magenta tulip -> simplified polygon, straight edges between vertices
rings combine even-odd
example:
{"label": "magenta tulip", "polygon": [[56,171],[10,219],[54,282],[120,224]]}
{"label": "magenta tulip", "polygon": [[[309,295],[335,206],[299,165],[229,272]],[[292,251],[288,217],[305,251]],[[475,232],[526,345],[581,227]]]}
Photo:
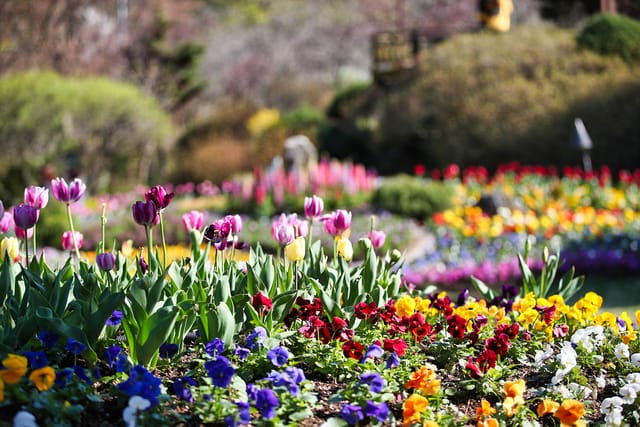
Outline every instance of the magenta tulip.
{"label": "magenta tulip", "polygon": [[350,228],[352,215],[351,213],[344,210],[337,210],[333,216],[333,224],[337,232],[341,234],[342,233]]}
{"label": "magenta tulip", "polygon": [[51,180],[52,191],[54,196],[58,201],[68,203],[76,202],[82,197],[86,190],[86,185],[78,178],[76,178],[68,185],[64,179],[59,177]]}
{"label": "magenta tulip", "polygon": [[11,214],[11,213],[5,211],[1,217],[0,218],[0,232],[4,234],[15,226],[15,223]]}
{"label": "magenta tulip", "polygon": [[169,205],[175,194],[174,192],[168,193],[164,187],[159,185],[157,185],[148,190],[145,196],[146,202],[153,202],[155,205],[158,211],[165,209]]}
{"label": "magenta tulip", "polygon": [[44,208],[48,204],[49,196],[49,191],[46,187],[31,186],[24,189],[24,204],[40,209]]}
{"label": "magenta tulip", "polygon": [[204,213],[199,211],[192,210],[192,211],[187,212],[182,215],[182,223],[188,233],[193,229],[198,230],[198,231],[202,228],[204,220]]}
{"label": "magenta tulip", "polygon": [[304,212],[305,216],[309,219],[317,218],[322,214],[324,207],[323,199],[315,195],[311,197],[305,197],[304,202]]}
{"label": "magenta tulip", "polygon": [[24,229],[14,224],[14,233],[17,238],[22,239],[28,238],[32,238],[34,233],[34,229],[33,227],[27,230]]}
{"label": "magenta tulip", "polygon": [[374,230],[370,232],[368,237],[371,241],[374,248],[378,249],[382,247],[383,246],[386,239],[386,235],[384,231],[378,230]]}
{"label": "magenta tulip", "polygon": [[241,232],[243,224],[241,216],[236,214],[237,215],[227,215],[223,218],[230,224],[231,228],[231,232],[236,235]]}
{"label": "magenta tulip", "polygon": [[74,250],[74,241],[73,237],[75,234],[75,240],[79,250],[83,245],[83,237],[82,233],[76,231],[73,235],[71,231],[65,231],[62,236],[61,245],[63,249],[69,251]]}

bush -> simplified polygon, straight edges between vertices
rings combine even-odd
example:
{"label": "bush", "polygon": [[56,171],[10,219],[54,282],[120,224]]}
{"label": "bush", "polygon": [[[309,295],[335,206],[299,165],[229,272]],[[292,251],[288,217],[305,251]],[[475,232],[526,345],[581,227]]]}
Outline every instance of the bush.
{"label": "bush", "polygon": [[169,116],[160,108],[157,102],[130,85],[101,78],[66,78],[52,72],[31,71],[24,73],[6,75],[0,78],[0,149],[3,154],[0,160],[0,197],[6,201],[16,194],[21,194],[24,185],[45,184],[51,176],[40,176],[45,169],[48,175],[72,176],[81,175],[91,191],[103,192],[128,187],[133,182],[146,182],[159,179],[166,168],[166,156],[172,140],[172,127]]}
{"label": "bush", "polygon": [[591,18],[577,37],[578,46],[605,55],[618,56],[627,62],[636,62],[640,61],[640,22],[634,19],[620,15],[602,14],[598,14]]}
{"label": "bush", "polygon": [[444,210],[451,207],[451,197],[453,193],[447,184],[422,179],[405,175],[399,175],[394,177],[385,179],[382,184],[373,192],[371,203],[376,209],[411,217],[421,220],[427,219],[437,212]]}
{"label": "bush", "polygon": [[379,89],[361,94],[360,106],[339,120],[335,119],[326,135],[341,135],[342,139],[337,151],[368,156],[353,159],[376,169],[383,175],[412,171],[416,163],[431,168],[442,168],[454,162],[461,166],[482,165],[491,170],[510,161],[558,167],[581,164],[581,155],[570,146],[575,117],[582,118],[593,140],[592,158],[595,168],[607,163],[614,170],[635,168],[640,160],[640,127],[636,116],[640,102],[640,68],[631,66],[617,58],[605,57],[576,47],[575,32],[551,27],[522,27],[505,34],[480,33],[457,35],[427,50],[417,79],[410,85],[385,91]]}

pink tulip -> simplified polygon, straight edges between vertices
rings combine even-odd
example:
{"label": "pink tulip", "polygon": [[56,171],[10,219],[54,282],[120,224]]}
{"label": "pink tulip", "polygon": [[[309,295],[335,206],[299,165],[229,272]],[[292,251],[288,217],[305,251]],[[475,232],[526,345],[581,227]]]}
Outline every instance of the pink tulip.
{"label": "pink tulip", "polygon": [[64,178],[58,178],[51,180],[52,191],[55,198],[61,202],[71,203],[76,202],[82,197],[86,190],[86,185],[79,178],[75,178],[71,183],[67,184]]}
{"label": "pink tulip", "polygon": [[[73,237],[72,233],[69,231],[65,231],[62,236],[61,243],[63,250],[69,251],[74,250],[74,246]],[[75,231],[74,233],[77,244],[79,250],[83,244],[83,236],[81,232]]]}
{"label": "pink tulip", "polygon": [[0,219],[0,232],[4,234],[15,226],[15,221],[14,223],[13,217],[10,212],[5,211]]}
{"label": "pink tulip", "polygon": [[370,232],[368,237],[371,241],[374,248],[378,249],[382,247],[383,246],[386,239],[386,234],[382,231],[378,230],[374,230]]}
{"label": "pink tulip", "polygon": [[182,223],[188,233],[193,229],[194,229],[199,231],[202,227],[204,222],[204,213],[196,210],[191,211],[187,212],[182,215]]}
{"label": "pink tulip", "polygon": [[49,191],[46,187],[31,186],[24,189],[24,204],[40,209],[44,208],[48,204],[49,196]]}

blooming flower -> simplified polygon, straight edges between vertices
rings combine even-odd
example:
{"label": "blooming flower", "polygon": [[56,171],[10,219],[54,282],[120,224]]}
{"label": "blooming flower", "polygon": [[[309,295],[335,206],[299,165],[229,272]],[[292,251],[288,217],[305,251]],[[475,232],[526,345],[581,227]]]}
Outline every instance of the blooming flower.
{"label": "blooming flower", "polygon": [[384,402],[377,403],[371,400],[367,400],[364,410],[364,414],[369,417],[375,418],[378,422],[382,423],[388,418],[389,409],[386,403]]}
{"label": "blooming flower", "polygon": [[252,333],[248,335],[245,342],[248,348],[252,350],[255,349],[262,344],[267,337],[267,331],[262,327],[256,327]]}
{"label": "blooming flower", "polygon": [[258,311],[269,311],[272,307],[272,300],[259,291],[259,292],[251,297],[251,305]]}
{"label": "blooming flower", "polygon": [[286,364],[290,355],[286,348],[278,346],[270,350],[267,354],[267,358],[275,367],[280,367]]}
{"label": "blooming flower", "polygon": [[46,330],[38,332],[37,337],[44,346],[49,349],[53,347],[57,344],[59,337],[56,333],[49,331]]}
{"label": "blooming flower", "polygon": [[4,237],[0,243],[0,253],[4,259],[5,256],[8,256],[10,260],[17,261],[20,257],[20,240],[15,237]]}
{"label": "blooming flower", "polygon": [[223,340],[219,338],[216,337],[211,341],[206,344],[205,349],[206,353],[210,356],[215,356],[223,353],[224,351],[225,345]]}
{"label": "blooming flower", "polygon": [[368,372],[361,375],[359,380],[359,384],[365,384],[369,386],[369,390],[373,393],[380,393],[384,390],[385,382],[383,378],[376,372]]}
{"label": "blooming flower", "polygon": [[143,397],[136,395],[130,397],[127,407],[123,411],[123,419],[128,427],[136,427],[138,413],[145,410],[151,406],[151,402]]}
{"label": "blooming flower", "polygon": [[[63,250],[71,251],[74,250],[74,246],[73,237],[70,231],[66,231],[62,234],[61,245]],[[84,236],[81,232],[75,231],[75,239],[78,245],[78,249],[82,248]]]}
{"label": "blooming flower", "polygon": [[231,365],[227,358],[219,355],[213,360],[205,362],[204,366],[207,371],[207,374],[212,380],[213,385],[222,388],[226,388],[230,383],[232,378],[235,373],[235,369]]}
{"label": "blooming flower", "polygon": [[426,398],[418,394],[411,394],[403,403],[403,426],[406,427],[413,425],[420,422],[423,412],[428,408],[428,402]]}
{"label": "blooming flower", "polygon": [[152,202],[156,206],[156,210],[161,211],[167,207],[175,195],[175,192],[168,193],[164,187],[160,185],[156,185],[148,190],[145,194],[145,198],[147,202]]}
{"label": "blooming flower", "polygon": [[51,180],[52,191],[54,196],[58,201],[68,203],[76,202],[82,197],[86,190],[86,185],[79,178],[75,178],[71,183],[67,184],[64,178],[58,178]]}
{"label": "blooming flower", "polygon": [[361,406],[356,404],[352,404],[344,403],[342,406],[340,414],[342,418],[350,424],[353,425],[357,424],[360,421],[364,419],[364,414],[363,414]]}
{"label": "blooming flower", "polygon": [[280,402],[278,398],[274,392],[270,389],[262,389],[257,392],[255,406],[263,417],[266,419],[273,419],[276,415],[276,408],[280,406]]}
{"label": "blooming flower", "polygon": [[547,414],[554,414],[560,405],[560,404],[550,399],[545,399],[537,406],[536,411],[539,417],[541,417]]}
{"label": "blooming flower", "polygon": [[338,237],[336,245],[337,252],[347,261],[351,260],[353,256],[353,248],[351,243],[349,239],[345,237]]}
{"label": "blooming flower", "polygon": [[48,365],[48,360],[45,353],[40,351],[28,351],[23,354],[27,358],[28,362],[32,369],[38,369],[44,367]]}
{"label": "blooming flower", "polygon": [[13,419],[13,427],[38,427],[35,416],[29,412],[21,410],[17,412]]}
{"label": "blooming flower", "polygon": [[374,248],[378,249],[382,247],[384,244],[386,239],[386,235],[384,231],[378,230],[372,230],[368,235],[369,238]]}
{"label": "blooming flower", "polygon": [[34,186],[30,186],[24,189],[24,204],[32,206],[37,209],[41,209],[45,207],[48,203],[49,197],[49,190],[44,187]]}
{"label": "blooming flower", "polygon": [[161,392],[161,380],[155,376],[142,366],[136,364],[129,372],[129,378],[125,381],[118,384],[117,388],[130,397],[139,396],[149,401],[151,406],[156,406],[158,403],[158,397]]}
{"label": "blooming flower", "polygon": [[5,211],[1,216],[0,214],[0,232],[4,234],[15,226],[15,223],[11,214],[11,213]]}
{"label": "blooming flower", "polygon": [[122,352],[122,347],[121,347],[117,345],[110,345],[105,351],[105,356],[104,354],[106,364],[112,369],[115,365],[117,356]]}
{"label": "blooming flower", "polygon": [[237,401],[235,403],[237,410],[235,414],[225,417],[225,422],[228,427],[236,427],[242,425],[247,424],[251,421],[250,406],[247,402]]}
{"label": "blooming flower", "polygon": [[49,366],[46,366],[41,368],[33,370],[28,378],[36,385],[36,388],[40,391],[45,391],[52,387],[54,383],[56,377],[55,372],[53,368]]}
{"label": "blooming flower", "polygon": [[173,389],[176,396],[180,399],[192,403],[194,402],[194,398],[188,386],[197,386],[197,382],[192,378],[188,376],[176,379],[173,384]]}
{"label": "blooming flower", "polygon": [[5,369],[0,370],[0,377],[5,383],[10,384],[14,384],[20,381],[21,378],[26,374],[27,370],[27,365],[28,361],[26,357],[14,354],[10,354],[1,362]]}
{"label": "blooming flower", "polygon": [[67,343],[65,347],[66,350],[75,355],[78,355],[85,351],[87,347],[84,343],[78,341],[72,338],[68,338]]}
{"label": "blooming flower", "polygon": [[369,346],[360,362],[363,363],[369,358],[375,358],[382,357],[383,353],[383,349],[379,345],[374,343]]}
{"label": "blooming flower", "polygon": [[123,313],[119,310],[114,310],[111,315],[106,321],[105,324],[108,326],[118,326],[121,322],[123,317]]}
{"label": "blooming flower", "polygon": [[164,343],[160,346],[159,351],[159,357],[165,359],[172,359],[177,353],[179,349],[179,345],[172,343]]}
{"label": "blooming flower", "polygon": [[435,395],[440,389],[441,381],[436,376],[435,371],[423,365],[418,371],[412,373],[410,379],[405,384],[405,388],[409,389],[413,388],[427,395]]}
{"label": "blooming flower", "polygon": [[555,412],[554,416],[559,419],[562,424],[572,425],[576,423],[585,413],[584,405],[579,401],[571,399],[566,399],[568,400],[563,401]]}

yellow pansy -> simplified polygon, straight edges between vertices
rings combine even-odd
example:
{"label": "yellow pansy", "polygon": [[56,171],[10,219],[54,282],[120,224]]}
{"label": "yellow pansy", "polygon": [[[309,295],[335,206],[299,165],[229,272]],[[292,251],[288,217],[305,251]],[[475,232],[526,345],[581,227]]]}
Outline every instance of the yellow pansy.
{"label": "yellow pansy", "polygon": [[10,384],[14,384],[20,381],[21,378],[26,374],[27,370],[27,361],[26,357],[14,354],[10,354],[1,362],[5,369],[0,370],[0,377],[5,383]]}
{"label": "yellow pansy", "polygon": [[45,367],[38,369],[32,371],[29,378],[36,386],[39,391],[45,391],[52,387],[54,383],[56,377],[55,372],[53,368],[49,366],[45,366]]}
{"label": "yellow pansy", "polygon": [[409,296],[405,295],[397,300],[395,305],[396,312],[400,318],[405,316],[410,317],[415,311],[416,304],[415,299]]}

